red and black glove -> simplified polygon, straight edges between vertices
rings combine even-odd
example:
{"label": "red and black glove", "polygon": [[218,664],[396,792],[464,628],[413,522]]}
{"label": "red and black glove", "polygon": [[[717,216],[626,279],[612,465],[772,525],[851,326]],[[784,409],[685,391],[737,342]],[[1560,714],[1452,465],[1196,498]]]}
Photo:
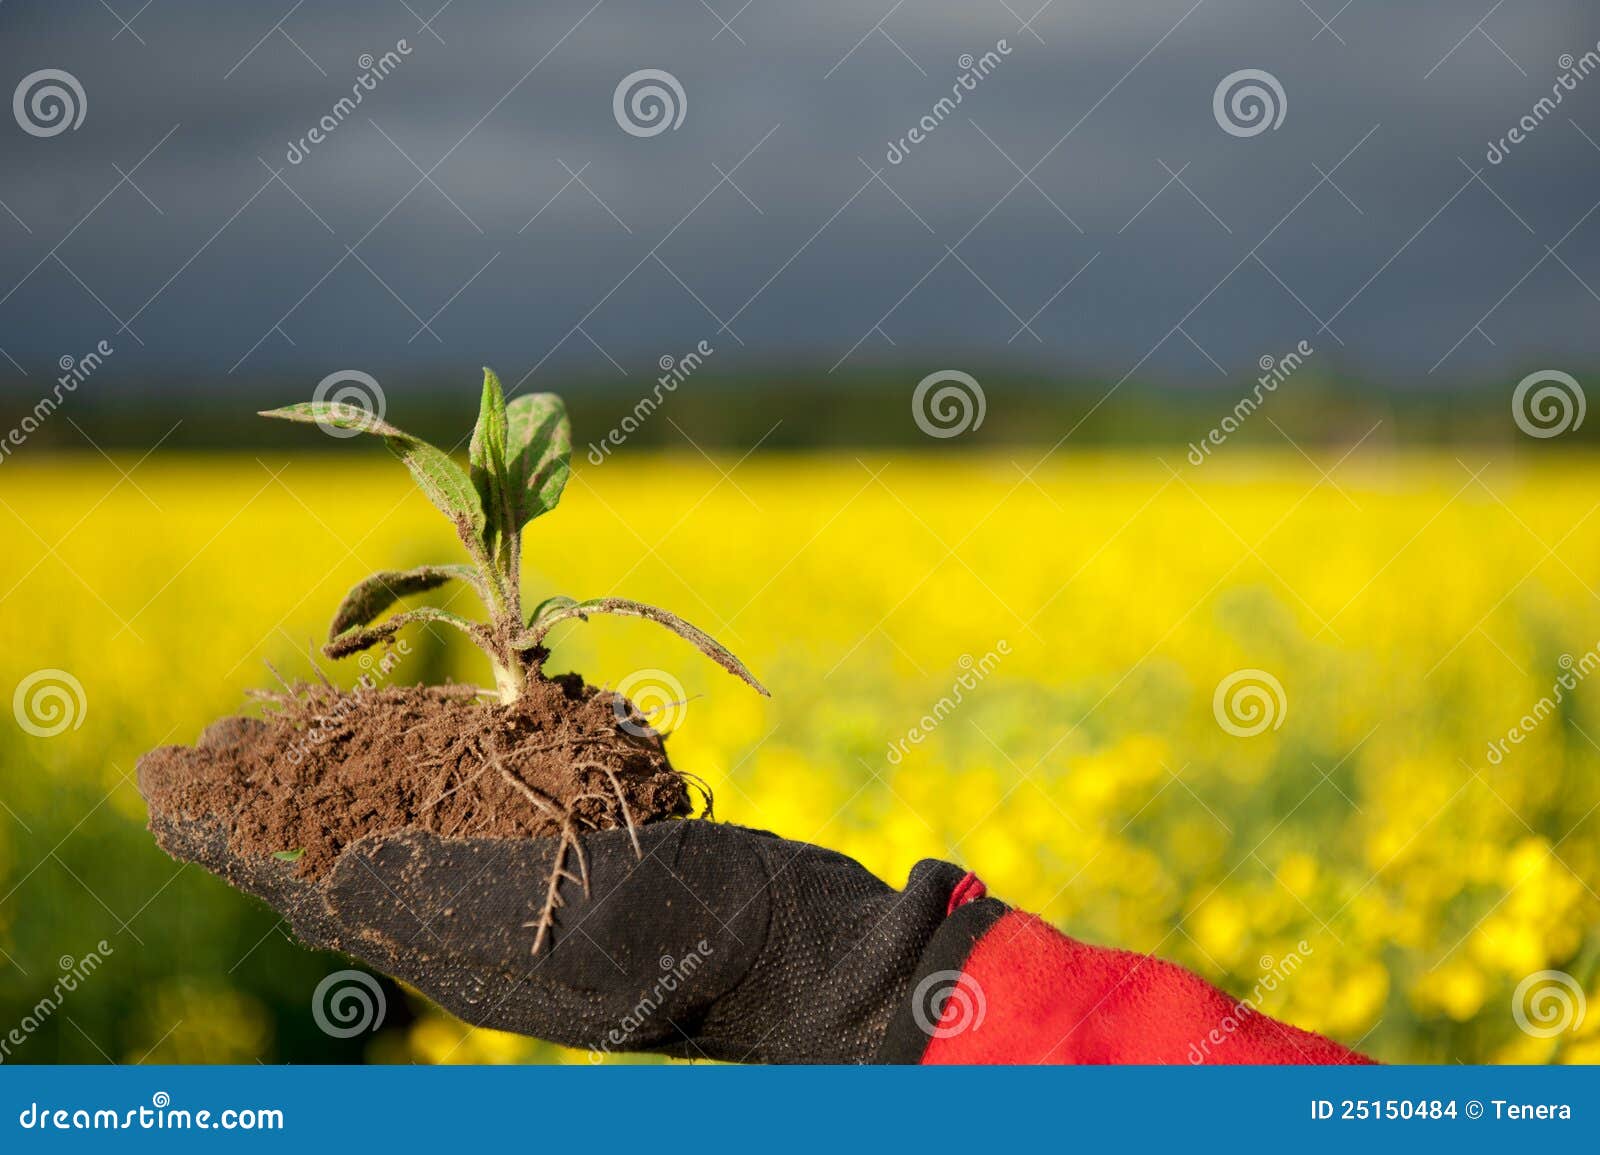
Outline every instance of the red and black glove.
{"label": "red and black glove", "polygon": [[1367,1061],[1336,1044],[1254,1013],[1190,973],[1153,957],[1087,946],[985,895],[982,883],[956,865],[925,859],[897,892],[850,858],[822,848],[731,825],[684,819],[628,830],[588,834],[562,856],[554,906],[536,954],[560,845],[557,840],[449,839],[422,832],[367,837],[345,848],[329,877],[316,885],[299,879],[291,863],[233,855],[218,817],[193,815],[153,819],[157,840],[176,857],[197,862],[279,909],[308,944],[346,953],[413,985],[467,1022],[600,1051],[642,1051],[734,1061],[831,1063],[890,1062],[1172,1062],[1202,1061],[1343,1063]]}

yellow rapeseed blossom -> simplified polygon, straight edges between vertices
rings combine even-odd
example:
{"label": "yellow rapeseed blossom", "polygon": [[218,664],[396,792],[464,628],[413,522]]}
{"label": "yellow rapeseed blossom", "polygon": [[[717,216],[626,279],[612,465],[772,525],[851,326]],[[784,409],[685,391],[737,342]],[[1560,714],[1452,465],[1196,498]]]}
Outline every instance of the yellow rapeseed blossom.
{"label": "yellow rapeseed blossom", "polygon": [[[1600,679],[1563,690],[1559,710],[1541,710],[1566,665],[1600,643],[1600,606],[1586,583],[1600,568],[1595,466],[1542,453],[1536,466],[1438,455],[1353,457],[1326,479],[1299,455],[1239,452],[1173,473],[1150,453],[1081,453],[1068,446],[1026,476],[1004,455],[956,459],[946,453],[733,459],[625,457],[578,469],[560,508],[528,529],[526,593],[623,594],[679,611],[740,653],[774,693],[761,700],[671,635],[619,619],[561,627],[550,666],[612,685],[640,668],[667,672],[687,702],[669,746],[675,763],[711,786],[719,818],[837,847],[897,886],[920,857],[945,857],[978,870],[994,893],[1088,940],[1160,953],[1243,997],[1292,951],[1305,961],[1272,992],[1271,1010],[1391,1060],[1600,1061],[1600,992],[1594,991],[1600,895]],[[273,676],[313,677],[307,654],[348,585],[376,570],[456,559],[450,530],[382,453],[153,458],[141,464],[17,455],[0,470],[2,700],[38,669],[67,670],[81,685],[88,723],[45,740],[14,730],[0,737],[7,806],[43,817],[35,835],[0,817],[0,891],[27,879],[29,905],[99,926],[106,912],[62,869],[28,870],[92,806],[95,830],[120,832],[148,886],[108,902],[146,939],[194,944],[218,933],[149,898],[173,870],[140,830],[145,810],[129,778],[139,753],[160,742],[187,741]],[[302,1007],[307,992],[235,988],[230,965],[254,951],[294,949],[253,929],[221,947],[214,977],[154,984],[115,1058],[242,1060],[273,1057],[270,1008]],[[383,1028],[368,1052],[381,1061],[511,1062],[592,1057],[460,1024],[416,998],[417,1020]],[[1586,1016],[1549,1041],[1519,1028],[1512,999],[1524,977],[1548,969],[1589,987]],[[452,639],[417,630],[397,679],[485,681],[481,658]],[[1267,719],[1228,716],[1218,685],[1252,671]],[[24,935],[15,905],[0,906],[0,948],[14,956]],[[103,879],[74,840],[62,854],[97,892]],[[328,671],[347,685],[361,671],[346,663]]]}

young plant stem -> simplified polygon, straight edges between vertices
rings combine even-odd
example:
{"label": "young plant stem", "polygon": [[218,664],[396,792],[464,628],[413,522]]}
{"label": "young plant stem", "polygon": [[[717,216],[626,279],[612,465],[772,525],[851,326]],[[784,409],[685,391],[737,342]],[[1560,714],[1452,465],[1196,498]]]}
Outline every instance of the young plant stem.
{"label": "young plant stem", "polygon": [[487,592],[485,603],[491,618],[491,631],[495,638],[494,647],[488,653],[494,672],[499,699],[504,704],[511,704],[521,696],[527,685],[528,663],[505,639],[513,638],[521,630],[520,575],[517,571],[520,554],[520,533],[505,534],[492,555],[480,536],[468,525],[457,523],[458,535],[466,547],[483,579]]}
{"label": "young plant stem", "polygon": [[498,659],[492,659],[497,688],[501,704],[509,705],[517,701],[526,688],[527,682],[526,672],[514,657],[509,664],[504,664]]}

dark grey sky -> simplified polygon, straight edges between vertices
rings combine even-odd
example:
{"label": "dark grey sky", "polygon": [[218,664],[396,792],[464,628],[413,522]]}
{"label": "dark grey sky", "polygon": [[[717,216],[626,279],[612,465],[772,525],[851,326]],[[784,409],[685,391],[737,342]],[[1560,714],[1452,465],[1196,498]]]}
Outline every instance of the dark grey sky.
{"label": "dark grey sky", "polygon": [[[1263,0],[866,0],[781,4],[768,0],[556,0],[534,4],[458,0],[244,3],[7,0],[0,8],[0,74],[6,94],[40,68],[70,72],[85,93],[82,125],[44,138],[0,122],[0,375],[48,380],[58,359],[111,341],[121,374],[235,380],[277,371],[316,378],[351,364],[378,374],[436,364],[466,376],[485,361],[527,385],[585,373],[648,382],[658,359],[710,341],[722,370],[907,364],[919,377],[947,354],[1044,368],[1216,380],[1307,340],[1342,363],[1383,378],[1440,385],[1534,362],[1577,366],[1600,351],[1600,191],[1600,74],[1583,80],[1496,166],[1484,153],[1556,85],[1564,52],[1580,57],[1600,40],[1600,10],[1574,2]],[[1243,68],[1272,73],[1286,96],[1282,124],[1250,137],[1224,132],[1212,109],[1218,81]],[[681,125],[650,137],[624,132],[612,110],[618,82],[641,68],[670,72],[685,93]],[[297,165],[285,155],[358,82],[362,53],[380,55],[404,39],[411,52]],[[964,52],[978,57],[1004,39],[1010,51],[898,165],[885,152],[956,86]]]}

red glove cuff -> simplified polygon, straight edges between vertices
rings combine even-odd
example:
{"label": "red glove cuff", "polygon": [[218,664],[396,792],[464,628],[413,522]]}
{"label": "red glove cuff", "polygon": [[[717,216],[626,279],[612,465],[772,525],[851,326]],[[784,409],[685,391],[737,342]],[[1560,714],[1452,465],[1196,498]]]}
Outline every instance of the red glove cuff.
{"label": "red glove cuff", "polygon": [[[1091,946],[1063,935],[1032,915],[1006,910],[973,941],[936,1023],[927,1033],[922,1063],[1263,1063],[1346,1064],[1372,1061],[1323,1037],[1287,1025],[1262,1014],[1248,1000],[1236,1000],[1181,967],[1151,956]],[[993,899],[957,909],[950,922]],[[925,965],[915,981],[927,982]]]}

